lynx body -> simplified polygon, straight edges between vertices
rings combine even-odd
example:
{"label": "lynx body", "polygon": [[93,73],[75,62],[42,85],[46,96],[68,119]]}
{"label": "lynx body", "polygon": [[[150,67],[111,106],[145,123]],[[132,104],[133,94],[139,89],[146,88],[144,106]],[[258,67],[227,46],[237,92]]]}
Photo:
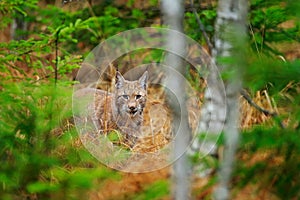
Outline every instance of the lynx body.
{"label": "lynx body", "polygon": [[88,109],[91,114],[91,118],[98,132],[106,133],[112,130],[119,129],[125,136],[125,138],[130,139],[134,138],[134,140],[139,137],[141,133],[141,129],[143,121],[143,114],[144,108],[146,104],[147,98],[147,88],[148,72],[146,71],[138,80],[132,81],[125,80],[125,78],[118,72],[116,73],[115,84],[113,93],[97,89],[89,89],[85,88],[77,91],[77,96],[84,96],[87,94],[93,94],[94,98],[92,103],[88,105]]}

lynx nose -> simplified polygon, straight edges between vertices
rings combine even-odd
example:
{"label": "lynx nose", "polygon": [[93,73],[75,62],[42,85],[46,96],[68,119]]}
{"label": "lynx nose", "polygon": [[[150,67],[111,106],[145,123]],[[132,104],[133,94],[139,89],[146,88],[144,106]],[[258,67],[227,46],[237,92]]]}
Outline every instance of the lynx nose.
{"label": "lynx nose", "polygon": [[135,107],[133,106],[131,106],[129,107],[130,111],[134,111],[135,109]]}
{"label": "lynx nose", "polygon": [[130,106],[129,105],[128,110],[131,115],[135,115],[137,112],[137,108],[133,106]]}

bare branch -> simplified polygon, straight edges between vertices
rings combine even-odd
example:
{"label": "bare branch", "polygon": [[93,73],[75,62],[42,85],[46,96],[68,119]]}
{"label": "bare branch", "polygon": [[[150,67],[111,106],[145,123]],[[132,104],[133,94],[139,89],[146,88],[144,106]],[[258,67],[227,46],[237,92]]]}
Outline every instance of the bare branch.
{"label": "bare branch", "polygon": [[61,29],[60,29],[56,32],[55,47],[55,65],[54,69],[55,77],[55,85],[56,85],[58,78],[58,48],[59,38],[59,34]]}
{"label": "bare branch", "polygon": [[205,39],[206,43],[208,45],[210,52],[213,48],[213,46],[205,30],[205,28],[201,21],[196,9],[194,6],[194,1],[192,0],[190,0],[191,7],[192,11],[195,16],[196,19],[199,26],[199,29],[202,33]]}
{"label": "bare branch", "polygon": [[[271,117],[278,120],[279,118],[278,113],[267,110],[261,107],[254,102],[250,96],[245,90],[241,90],[240,92],[243,98],[252,106],[259,111],[263,113],[268,116],[272,116]],[[282,121],[280,119],[279,122],[278,122],[281,128],[285,128],[285,127]]]}

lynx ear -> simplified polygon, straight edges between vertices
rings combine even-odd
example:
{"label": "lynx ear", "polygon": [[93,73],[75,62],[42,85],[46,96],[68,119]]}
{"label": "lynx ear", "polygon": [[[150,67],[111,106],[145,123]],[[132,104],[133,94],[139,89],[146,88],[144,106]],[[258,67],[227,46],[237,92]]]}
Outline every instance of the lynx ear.
{"label": "lynx ear", "polygon": [[122,87],[123,87],[125,80],[124,78],[119,71],[116,72],[116,76],[115,85],[117,89],[120,89]]}
{"label": "lynx ear", "polygon": [[148,75],[148,71],[145,71],[143,75],[138,79],[140,80],[138,80],[140,84],[143,88],[144,89],[146,90],[147,88]]}

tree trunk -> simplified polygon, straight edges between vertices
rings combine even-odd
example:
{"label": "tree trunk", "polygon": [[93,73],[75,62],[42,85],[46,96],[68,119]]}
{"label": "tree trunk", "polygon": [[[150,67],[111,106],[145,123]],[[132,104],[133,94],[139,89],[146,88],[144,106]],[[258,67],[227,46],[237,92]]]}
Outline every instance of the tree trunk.
{"label": "tree trunk", "polygon": [[234,163],[234,159],[238,143],[239,133],[239,100],[238,100],[242,85],[241,76],[245,64],[243,59],[245,55],[246,46],[247,20],[248,0],[219,0],[217,18],[215,26],[215,47],[213,50],[213,59],[217,60],[220,58],[227,61],[217,63],[221,72],[229,74],[227,78],[225,77],[226,102],[227,112],[226,122],[224,128],[225,146],[223,158],[218,176],[219,180],[218,186],[214,193],[215,199],[220,200],[224,200],[229,198],[229,185]]}
{"label": "tree trunk", "polygon": [[[165,85],[171,90],[179,102],[179,107],[169,93],[167,93],[169,101],[173,114],[173,123],[172,130],[175,135],[176,133],[175,139],[173,155],[177,159],[173,166],[173,198],[178,200],[189,199],[190,193],[190,164],[189,164],[185,149],[188,145],[190,141],[190,131],[187,120],[188,116],[186,108],[185,96],[185,80],[177,77],[168,73],[166,73]],[[184,74],[183,60],[177,55],[185,55],[185,39],[178,33],[170,31],[166,40],[166,46],[172,53],[167,53],[164,64],[174,69],[181,74]],[[162,10],[164,14],[164,22],[172,29],[183,33],[183,22],[184,12],[183,5],[184,1],[176,0],[162,0]],[[176,125],[180,124],[179,129],[176,131]]]}

